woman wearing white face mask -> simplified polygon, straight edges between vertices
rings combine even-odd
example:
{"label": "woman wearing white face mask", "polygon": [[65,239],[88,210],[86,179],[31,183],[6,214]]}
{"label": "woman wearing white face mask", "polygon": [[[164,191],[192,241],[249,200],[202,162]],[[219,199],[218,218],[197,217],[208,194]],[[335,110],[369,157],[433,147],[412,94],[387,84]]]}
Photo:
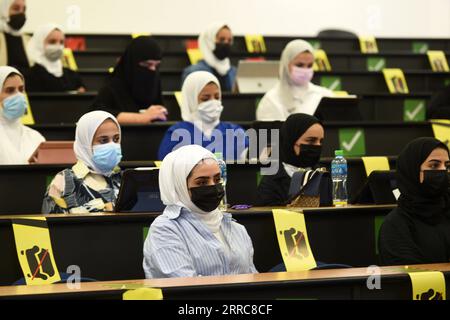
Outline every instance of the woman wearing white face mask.
{"label": "woman wearing white face mask", "polygon": [[51,183],[44,198],[42,210],[43,213],[79,213],[112,211],[119,190],[121,178],[121,171],[118,165],[122,157],[121,150],[121,132],[119,124],[114,116],[104,111],[93,111],[82,116],[77,123],[74,151],[78,161],[73,167],[58,173]]}
{"label": "woman wearing white face mask", "polygon": [[65,37],[60,27],[54,24],[47,24],[40,27],[36,30],[27,47],[29,58],[35,63],[25,75],[27,80],[27,88],[29,92],[51,92],[76,91],[81,93],[86,91],[80,76],[75,72],[67,68],[63,68],[62,60]]}
{"label": "woman wearing white face mask", "polygon": [[6,66],[0,66],[0,86],[1,90],[0,97],[0,165],[9,164],[28,164],[28,160],[32,154],[42,141],[46,139],[38,132],[28,127],[24,126],[21,122],[21,117],[25,114],[27,106],[25,95],[25,90],[24,79],[22,75],[17,69]]}
{"label": "woman wearing white face mask", "polygon": [[176,124],[169,128],[161,142],[158,154],[158,157],[161,161],[168,153],[177,148],[186,145],[195,144],[200,145],[214,153],[218,152],[222,153],[225,160],[235,160],[244,157],[249,144],[248,139],[243,128],[235,124],[227,122],[221,122],[220,118],[223,108],[221,101],[221,94],[219,80],[212,74],[205,71],[198,71],[189,75],[184,82],[182,89],[181,114],[183,121]]}
{"label": "woman wearing white face mask", "polygon": [[26,0],[0,0],[0,65],[6,65],[13,66],[21,70],[26,70],[30,65],[25,48],[30,36],[23,35],[21,31],[26,21]]}
{"label": "woman wearing white face mask", "polygon": [[221,181],[220,168],[213,154],[207,150],[197,145],[189,145],[172,152],[165,157],[161,165],[159,175],[159,183],[162,200],[166,207],[162,215],[156,218],[151,226],[143,248],[144,257],[143,266],[147,278],[188,277],[235,274],[257,273],[253,261],[253,247],[252,242],[245,228],[234,221],[229,213],[222,213],[217,208],[224,194],[224,190]]}
{"label": "woman wearing white face mask", "polygon": [[256,114],[257,121],[285,121],[289,115],[295,113],[302,113],[314,115],[322,97],[333,96],[333,92],[328,89],[310,83],[313,76],[314,50],[310,44],[303,40],[293,40],[287,44],[281,55],[279,71],[279,81],[276,86],[266,93],[259,103]]}

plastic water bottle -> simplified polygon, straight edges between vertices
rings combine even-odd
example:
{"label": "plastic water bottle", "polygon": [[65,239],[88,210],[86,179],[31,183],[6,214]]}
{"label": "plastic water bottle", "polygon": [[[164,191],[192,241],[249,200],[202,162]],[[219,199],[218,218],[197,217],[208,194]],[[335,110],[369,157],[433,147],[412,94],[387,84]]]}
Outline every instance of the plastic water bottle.
{"label": "plastic water bottle", "polygon": [[219,165],[221,172],[222,183],[224,188],[224,196],[219,206],[219,210],[226,211],[228,206],[227,203],[226,189],[227,177],[227,167],[226,163],[223,159],[223,157],[222,153],[218,152],[214,154],[216,155],[215,156],[219,164]]}
{"label": "plastic water bottle", "polygon": [[347,205],[348,198],[347,191],[347,162],[343,155],[343,150],[335,150],[335,157],[331,163],[331,173],[333,185],[333,204],[336,206],[343,206]]}

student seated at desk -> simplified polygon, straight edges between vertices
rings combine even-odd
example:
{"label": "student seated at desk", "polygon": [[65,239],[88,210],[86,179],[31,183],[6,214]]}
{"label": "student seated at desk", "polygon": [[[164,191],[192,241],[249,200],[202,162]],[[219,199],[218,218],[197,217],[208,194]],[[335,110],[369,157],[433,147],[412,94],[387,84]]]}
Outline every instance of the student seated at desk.
{"label": "student seated at desk", "polygon": [[120,124],[148,124],[155,121],[163,121],[167,120],[167,109],[162,106],[161,83],[159,71],[159,67],[162,57],[162,53],[160,48],[156,41],[151,37],[147,36],[142,36],[133,40],[127,47],[124,53],[120,58],[108,82],[99,92],[93,104],[93,110],[103,110],[115,115]]}
{"label": "student seated at desk", "polygon": [[73,167],[58,173],[49,186],[43,201],[42,213],[80,213],[112,211],[119,191],[121,176],[121,170],[117,166],[121,159],[121,132],[119,123],[113,115],[103,111],[93,111],[82,116],[77,123],[74,151],[78,161]]}
{"label": "student seated at desk", "polygon": [[78,73],[67,68],[64,68],[62,61],[65,38],[62,28],[55,24],[45,24],[36,29],[27,47],[28,54],[34,65],[25,74],[27,81],[27,92],[52,92],[75,91],[82,93],[86,91],[85,87]]}
{"label": "student seated at desk", "polygon": [[397,158],[397,181],[401,194],[398,200],[398,208],[394,209],[385,219],[380,231],[379,240],[380,253],[383,265],[400,265],[450,262],[450,176],[449,151],[446,145],[435,138],[419,138],[409,143]]}
{"label": "student seated at desk", "polygon": [[189,75],[184,82],[182,89],[181,114],[184,121],[177,123],[169,128],[161,141],[158,153],[158,157],[161,161],[169,152],[182,145],[195,144],[201,145],[212,152],[222,152],[224,160],[236,160],[245,157],[249,142],[244,130],[238,125],[227,122],[221,122],[220,118],[223,108],[221,101],[221,88],[218,79],[211,73],[204,71],[198,71]]}
{"label": "student seated at desk", "polygon": [[172,152],[165,157],[161,165],[159,175],[159,183],[162,201],[167,206],[162,215],[158,216],[151,225],[143,250],[144,255],[143,266],[147,278],[188,277],[253,273],[257,273],[253,261],[253,247],[252,242],[245,228],[232,219],[231,214],[222,212],[217,209],[224,195],[219,166],[213,154],[207,150],[197,145],[188,145],[180,148]]}
{"label": "student seated at desk", "polygon": [[280,158],[279,171],[273,176],[264,175],[258,187],[256,206],[286,206],[289,199],[288,195],[292,177],[299,168],[311,168],[315,169],[319,162],[321,154],[322,145],[324,137],[324,131],[323,127],[318,119],[310,115],[298,113],[290,115],[282,126],[280,134]]}
{"label": "student seated at desk", "polygon": [[25,84],[23,76],[17,69],[6,66],[0,66],[0,86],[1,90],[0,97],[0,165],[24,164],[28,164],[28,160],[36,149],[45,139],[40,133],[22,124],[21,117],[25,114],[27,107],[27,103],[25,95]]}
{"label": "student seated at desk", "polygon": [[304,113],[314,115],[322,97],[333,97],[332,91],[326,88],[316,85],[311,82],[314,73],[313,69],[314,59],[314,49],[309,43],[303,40],[293,40],[287,44],[282,53],[279,69],[279,80],[277,84],[263,96],[257,108],[256,117],[257,121],[284,121],[290,114],[297,113]]}
{"label": "student seated at desk", "polygon": [[29,37],[23,34],[21,31],[26,21],[26,0],[2,0],[0,6],[0,66],[8,65],[16,68],[21,71],[24,71],[29,68],[30,64],[25,48],[28,41]]}
{"label": "student seated at desk", "polygon": [[233,37],[230,29],[225,23],[214,23],[199,35],[198,41],[199,49],[203,57],[197,64],[190,66],[183,70],[181,83],[183,84],[188,75],[197,71],[206,71],[215,75],[218,79],[223,91],[232,91],[235,81],[237,69],[230,64],[230,59],[229,59]]}

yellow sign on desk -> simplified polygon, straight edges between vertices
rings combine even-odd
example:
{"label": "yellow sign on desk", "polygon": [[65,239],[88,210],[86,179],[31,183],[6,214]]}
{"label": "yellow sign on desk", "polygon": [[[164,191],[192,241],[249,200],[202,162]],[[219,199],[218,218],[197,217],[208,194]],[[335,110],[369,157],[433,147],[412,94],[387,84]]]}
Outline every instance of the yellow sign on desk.
{"label": "yellow sign on desk", "polygon": [[362,157],[363,162],[365,167],[367,178],[373,171],[380,170],[390,170],[389,162],[387,157]]}
{"label": "yellow sign on desk", "polygon": [[264,39],[262,35],[245,35],[245,39],[247,50],[250,53],[265,53],[266,51],[266,47]]}
{"label": "yellow sign on desk", "polygon": [[374,36],[359,36],[360,48],[362,53],[378,53],[378,48],[376,40]]}
{"label": "yellow sign on desk", "polygon": [[160,289],[148,288],[137,288],[139,289],[130,290],[126,291],[123,295],[123,300],[162,300],[163,298],[162,290]]}
{"label": "yellow sign on desk", "polygon": [[149,36],[152,34],[148,32],[142,32],[144,33],[140,32],[142,33],[132,33],[131,35],[132,39],[139,38],[137,37],[144,36]]}
{"label": "yellow sign on desk", "polygon": [[201,49],[195,48],[188,48],[190,49],[186,49],[186,50],[189,60],[192,65],[196,64],[201,60],[203,59],[203,56],[200,50]]}
{"label": "yellow sign on desk", "polygon": [[303,213],[280,209],[274,209],[273,214],[280,251],[287,270],[288,272],[308,270],[315,268],[317,265],[315,260],[309,243],[305,221]]}
{"label": "yellow sign on desk", "polygon": [[386,68],[384,69],[383,70],[383,74],[390,93],[396,94],[398,93],[405,94],[409,93],[409,90],[407,84],[406,79],[402,70],[397,68]]}
{"label": "yellow sign on desk", "polygon": [[313,64],[314,71],[331,71],[332,69],[326,53],[324,50],[320,49],[319,49],[314,52],[315,56],[314,66]]}
{"label": "yellow sign on desk", "polygon": [[445,278],[442,272],[429,271],[431,272],[410,272],[409,275],[411,279],[412,283],[413,295],[413,300],[446,300],[446,289]]}
{"label": "yellow sign on desk", "polygon": [[432,124],[432,128],[434,133],[435,138],[441,141],[445,144],[450,148],[450,120],[438,119],[434,120],[430,120]]}
{"label": "yellow sign on desk", "polygon": [[30,104],[28,96],[25,93],[25,95],[27,106],[25,114],[21,117],[21,120],[22,124],[27,125],[34,125],[35,123],[34,118],[32,113]]}
{"label": "yellow sign on desk", "polygon": [[450,71],[446,56],[443,51],[436,51],[429,50],[427,53],[431,67],[434,72],[448,72]]}
{"label": "yellow sign on desk", "polygon": [[27,285],[34,285],[51,284],[61,280],[60,275],[55,262],[51,243],[50,236],[45,217],[28,217],[26,218],[13,219],[12,222],[18,259]]}
{"label": "yellow sign on desk", "polygon": [[74,57],[73,52],[70,48],[64,48],[63,55],[63,66],[66,68],[68,68],[74,71],[78,71],[78,67],[76,61]]}

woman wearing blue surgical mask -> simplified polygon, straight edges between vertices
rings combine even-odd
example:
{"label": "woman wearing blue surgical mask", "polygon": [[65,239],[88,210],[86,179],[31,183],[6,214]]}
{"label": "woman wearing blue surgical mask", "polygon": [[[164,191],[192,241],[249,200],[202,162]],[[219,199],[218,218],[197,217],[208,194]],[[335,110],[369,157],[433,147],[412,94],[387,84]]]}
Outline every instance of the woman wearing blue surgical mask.
{"label": "woman wearing blue surgical mask", "polygon": [[380,230],[379,241],[380,255],[382,263],[386,265],[400,265],[438,263],[450,263],[450,172],[449,149],[445,144],[435,138],[425,137],[416,139],[409,143],[400,154],[397,161],[397,168],[396,172],[397,184],[401,194],[398,200],[398,207],[387,215]]}
{"label": "woman wearing blue surgical mask", "polygon": [[0,0],[0,65],[6,65],[13,66],[20,70],[25,70],[30,66],[30,62],[27,56],[26,50],[25,50],[29,37],[23,34],[21,31],[26,21],[26,0]]}
{"label": "woman wearing blue surgical mask", "polygon": [[162,200],[166,207],[162,215],[156,218],[151,226],[143,247],[143,267],[146,278],[190,277],[220,275],[257,273],[253,260],[253,247],[252,242],[245,228],[236,222],[229,213],[222,212],[217,209],[224,195],[220,170],[217,160],[211,152],[197,145],[183,146],[165,157],[161,165],[159,175],[159,184]]}
{"label": "woman wearing blue surgical mask", "polygon": [[199,35],[198,42],[199,49],[202,55],[202,59],[199,62],[184,69],[182,76],[182,84],[183,84],[188,75],[197,71],[206,71],[215,75],[220,82],[221,87],[225,91],[232,91],[235,81],[237,71],[236,67],[231,65],[229,57],[233,40],[233,36],[230,28],[225,24],[216,22],[211,25]]}
{"label": "woman wearing blue surgical mask", "polygon": [[27,103],[25,95],[25,85],[23,76],[17,69],[6,66],[0,66],[0,86],[1,90],[0,97],[0,165],[11,164],[28,164],[28,161],[32,154],[42,141],[46,139],[38,132],[22,124],[21,117],[26,113],[27,107]]}
{"label": "woman wearing blue surgical mask", "polygon": [[257,108],[256,117],[259,121],[285,121],[289,115],[296,113],[302,113],[314,115],[322,97],[328,97],[333,96],[333,92],[328,89],[315,85],[311,82],[314,73],[313,69],[314,59],[314,49],[309,43],[303,40],[293,40],[287,44],[282,53],[279,68],[279,80],[275,87],[266,93],[261,100]]}
{"label": "woman wearing blue surgical mask", "polygon": [[55,24],[46,24],[36,29],[27,47],[28,55],[34,64],[25,74],[27,82],[27,92],[54,92],[75,91],[81,93],[86,91],[83,83],[78,73],[67,68],[63,67],[62,59],[63,55],[65,36],[61,28]]}
{"label": "woman wearing blue surgical mask", "polygon": [[80,213],[112,211],[119,190],[121,178],[121,171],[118,165],[122,157],[121,150],[121,130],[116,118],[107,112],[101,111],[93,111],[82,116],[77,123],[74,149],[78,162],[71,168],[58,173],[49,186],[43,202],[42,213]]}
{"label": "woman wearing blue surgical mask", "polygon": [[158,154],[158,158],[161,160],[170,152],[175,149],[184,145],[196,144],[200,145],[214,153],[218,152],[222,153],[225,160],[236,160],[245,157],[248,146],[248,139],[242,127],[232,123],[220,121],[220,117],[223,110],[221,99],[221,88],[218,79],[211,73],[204,71],[196,71],[188,76],[185,81],[182,88],[181,114],[183,121],[174,125],[169,128],[161,142]]}

